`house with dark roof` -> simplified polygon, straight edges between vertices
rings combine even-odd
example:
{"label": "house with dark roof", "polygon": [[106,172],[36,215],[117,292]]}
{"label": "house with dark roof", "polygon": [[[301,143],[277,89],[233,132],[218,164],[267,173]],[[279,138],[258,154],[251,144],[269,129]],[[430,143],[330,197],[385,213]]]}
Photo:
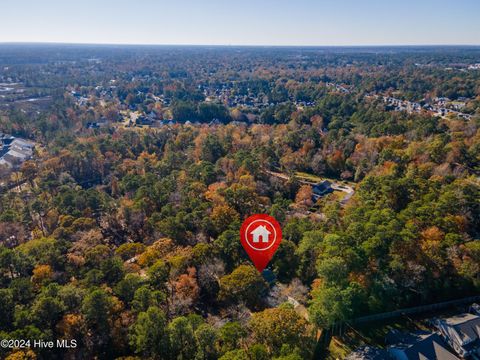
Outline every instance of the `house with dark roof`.
{"label": "house with dark roof", "polygon": [[96,129],[100,128],[100,125],[96,122],[87,122],[86,127],[88,129]]}
{"label": "house with dark roof", "polygon": [[160,125],[171,126],[175,125],[177,123],[176,120],[172,119],[163,119],[165,120],[160,120],[159,123]]}
{"label": "house with dark roof", "polygon": [[331,186],[332,184],[330,181],[326,180],[323,181],[318,183],[312,186],[313,196],[313,200],[316,201],[321,197],[333,192],[333,190]]}
{"label": "house with dark roof", "polygon": [[464,313],[456,316],[445,318],[434,319],[433,323],[440,333],[443,339],[454,349],[456,353],[462,357],[468,357],[476,355],[480,355],[480,316],[468,313]]}
{"label": "house with dark roof", "polygon": [[86,127],[88,129],[97,129],[108,126],[108,121],[104,118],[103,117],[100,121],[96,122],[87,122]]}
{"label": "house with dark roof", "polygon": [[0,143],[6,146],[11,144],[15,138],[14,136],[2,133],[0,133]]}
{"label": "house with dark roof", "polygon": [[386,339],[387,343],[392,344],[388,349],[388,352],[393,359],[398,360],[459,360],[460,358],[455,355],[449,350],[448,346],[442,338],[441,336],[435,333],[427,332],[403,333],[394,330],[389,333]]}
{"label": "house with dark roof", "polygon": [[152,119],[151,119],[147,117],[142,115],[143,116],[138,117],[135,122],[137,126],[151,126],[153,123]]}

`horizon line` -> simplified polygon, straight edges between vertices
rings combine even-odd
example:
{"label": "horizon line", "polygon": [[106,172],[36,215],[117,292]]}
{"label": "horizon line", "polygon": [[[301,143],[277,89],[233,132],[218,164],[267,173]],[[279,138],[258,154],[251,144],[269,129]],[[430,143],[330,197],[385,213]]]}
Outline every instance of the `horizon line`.
{"label": "horizon line", "polygon": [[316,45],[308,44],[284,44],[280,45],[266,44],[192,44],[170,43],[113,43],[101,42],[97,43],[93,42],[67,42],[45,41],[0,41],[0,45],[72,45],[87,46],[91,45],[104,46],[126,46],[165,47],[169,46],[178,47],[253,47],[276,48],[297,48],[301,47],[306,48],[335,47],[340,48],[357,47],[361,48],[374,47],[480,47],[480,44],[456,44],[452,43],[448,44],[437,43],[423,44],[352,44],[334,45],[320,44]]}

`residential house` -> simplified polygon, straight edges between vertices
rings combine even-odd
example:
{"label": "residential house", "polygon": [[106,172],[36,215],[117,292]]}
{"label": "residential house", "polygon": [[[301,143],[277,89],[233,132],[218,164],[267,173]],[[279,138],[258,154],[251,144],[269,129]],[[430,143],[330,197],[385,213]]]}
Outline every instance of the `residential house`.
{"label": "residential house", "polygon": [[2,133],[0,133],[0,144],[6,146],[11,144],[15,138],[16,137]]}
{"label": "residential house", "polygon": [[153,121],[149,118],[145,116],[139,116],[135,121],[136,125],[139,126],[151,126],[153,123]]}
{"label": "residential house", "polygon": [[32,154],[28,154],[27,152],[15,150],[16,149],[10,149],[3,157],[3,159],[13,165],[14,167],[19,165],[30,158]]}
{"label": "residential house", "polygon": [[480,316],[468,313],[464,313],[453,317],[434,319],[433,324],[438,330],[445,341],[454,349],[456,353],[462,357],[468,357],[474,355],[480,355]]}
{"label": "residential house", "polygon": [[16,138],[7,146],[8,150],[3,156],[3,159],[13,165],[13,167],[18,166],[25,161],[30,159],[33,154],[34,144],[26,140]]}
{"label": "residential house", "polygon": [[27,140],[16,138],[12,136],[0,133],[0,175],[3,176],[9,173],[13,170],[19,167],[24,161],[29,160],[33,156],[33,152],[35,144]]}
{"label": "residential house", "polygon": [[393,359],[398,360],[459,360],[459,357],[456,356],[449,350],[447,345],[439,334],[428,332],[404,333],[394,330],[389,333],[386,339],[387,343],[392,344],[388,349],[388,352]]}
{"label": "residential house", "polygon": [[449,98],[445,97],[437,97],[433,99],[433,101],[436,105],[441,106],[446,106],[451,100]]}
{"label": "residential house", "polygon": [[34,143],[27,140],[22,139],[18,138],[14,138],[12,142],[10,143],[10,147],[18,150],[29,151],[33,151],[35,145]]}
{"label": "residential house", "polygon": [[108,126],[108,121],[105,119],[101,119],[101,121],[95,122],[87,122],[86,127],[88,129],[97,129],[103,127]]}
{"label": "residential house", "polygon": [[332,184],[330,181],[326,180],[323,181],[316,184],[312,186],[313,194],[313,200],[316,201],[321,197],[333,192],[333,190],[331,186]]}

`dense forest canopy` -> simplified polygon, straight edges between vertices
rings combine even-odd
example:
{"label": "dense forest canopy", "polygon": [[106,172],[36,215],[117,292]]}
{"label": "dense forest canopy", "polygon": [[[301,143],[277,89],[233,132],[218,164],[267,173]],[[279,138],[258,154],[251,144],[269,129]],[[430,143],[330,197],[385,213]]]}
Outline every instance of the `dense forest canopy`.
{"label": "dense forest canopy", "polygon": [[[325,329],[342,321],[365,315],[479,294],[480,285],[480,71],[473,65],[480,62],[479,47],[329,48],[144,47],[42,45],[0,45],[0,87],[23,86],[0,97],[0,132],[35,141],[35,155],[1,179],[0,226],[0,337],[6,339],[76,339],[78,347],[70,349],[0,349],[1,358],[123,358],[184,359],[310,359],[315,351],[317,329]],[[239,241],[239,228],[244,218],[256,213],[268,213],[281,222],[284,238],[266,273],[260,274],[251,264]],[[324,178],[346,189],[315,198],[312,185]],[[22,102],[24,98],[48,98],[48,103]]]}

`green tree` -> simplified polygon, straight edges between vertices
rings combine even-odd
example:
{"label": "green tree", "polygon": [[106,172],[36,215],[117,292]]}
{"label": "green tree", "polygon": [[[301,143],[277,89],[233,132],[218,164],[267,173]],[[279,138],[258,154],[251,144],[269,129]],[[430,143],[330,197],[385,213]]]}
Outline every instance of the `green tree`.
{"label": "green tree", "polygon": [[99,289],[95,289],[85,296],[84,300],[83,300],[81,309],[84,316],[86,320],[88,325],[93,328],[100,332],[103,332],[109,329],[109,320],[111,308],[111,301],[109,295],[103,290]]}
{"label": "green tree", "polygon": [[231,230],[227,230],[220,235],[214,242],[215,247],[219,253],[221,257],[228,266],[229,270],[233,270],[233,268],[239,264],[242,260],[246,260],[246,256],[239,239],[238,231]]}
{"label": "green tree", "polygon": [[41,238],[39,239],[35,239],[23,244],[22,244],[15,249],[21,256],[25,256],[31,258],[34,264],[45,264],[50,265],[55,268],[55,267],[62,263],[62,259],[60,252],[61,247],[55,239],[51,238]]}
{"label": "green tree", "polygon": [[133,300],[135,292],[143,285],[144,281],[140,275],[134,274],[127,274],[123,279],[119,281],[115,287],[115,292],[118,297],[125,302],[129,303]]}
{"label": "green tree", "polygon": [[220,338],[222,352],[226,352],[234,350],[240,346],[240,342],[247,336],[247,330],[238,322],[234,321],[232,322],[228,322],[220,328],[219,333],[219,340]]}
{"label": "green tree", "polygon": [[168,335],[166,330],[167,322],[164,314],[158,307],[149,307],[147,311],[139,314],[136,321],[130,330],[130,343],[136,353],[146,357],[150,357],[156,359],[169,359],[169,344]]}
{"label": "green tree", "polygon": [[260,305],[262,296],[265,292],[267,288],[267,285],[261,275],[253,266],[247,265],[241,265],[232,272],[231,274],[223,276],[220,280],[220,289],[218,297],[222,301],[237,303],[241,301],[245,302],[247,306],[254,308]]}
{"label": "green tree", "polygon": [[145,312],[150,307],[158,307],[166,301],[166,295],[164,292],[157,290],[153,290],[146,286],[142,286],[135,291],[131,305],[132,309],[136,312]]}
{"label": "green tree", "polygon": [[200,156],[202,160],[212,163],[214,163],[221,157],[225,155],[225,151],[219,139],[216,135],[209,133],[203,142],[201,146]]}
{"label": "green tree", "polygon": [[82,301],[85,295],[85,290],[76,286],[72,284],[68,284],[63,286],[59,289],[58,295],[61,300],[65,306],[66,310],[72,312],[79,311],[77,310],[81,307]]}
{"label": "green tree", "polygon": [[191,341],[196,338],[194,336],[194,331],[192,325],[189,320],[185,317],[177,317],[170,322],[168,326],[168,332],[170,341],[171,351],[171,355],[176,359],[182,360],[193,359],[195,356],[197,350],[195,341]]}
{"label": "green tree", "polygon": [[292,280],[296,273],[298,265],[298,259],[295,253],[296,249],[296,245],[292,242],[287,240],[281,242],[279,247],[275,254],[271,264],[273,270],[277,276],[278,280],[283,283],[286,283]]}
{"label": "green tree", "polygon": [[7,330],[13,322],[15,304],[13,298],[12,291],[8,289],[0,289],[0,299],[2,299],[0,302],[0,318],[2,319],[0,323],[0,330]]}
{"label": "green tree", "polygon": [[269,355],[268,350],[265,345],[261,344],[254,344],[250,346],[248,350],[248,354],[250,359],[259,360],[268,360],[272,358]]}
{"label": "green tree", "polygon": [[147,273],[149,277],[150,283],[153,287],[159,289],[163,289],[167,280],[169,276],[169,268],[167,264],[162,260],[158,260],[148,269]]}
{"label": "green tree", "polygon": [[235,350],[233,350],[226,353],[221,357],[220,356],[219,360],[250,360],[250,358],[248,354],[243,350],[239,349]]}
{"label": "green tree", "polygon": [[284,346],[298,347],[303,350],[303,355],[306,359],[312,355],[314,342],[314,334],[307,321],[299,316],[292,307],[283,307],[268,309],[258,313],[254,313],[249,323],[249,327],[252,332],[252,336],[255,342],[261,344],[265,345],[269,353],[275,355],[279,355],[280,349]]}
{"label": "green tree", "polygon": [[123,278],[125,272],[123,267],[123,263],[121,259],[117,257],[112,257],[105,260],[101,263],[100,269],[104,275],[104,279],[110,284],[115,284]]}
{"label": "green tree", "polygon": [[217,359],[216,343],[217,337],[217,333],[214,327],[208,324],[201,324],[195,331],[195,336],[197,347],[196,359],[199,360]]}
{"label": "green tree", "polygon": [[310,317],[315,324],[319,327],[328,327],[339,321],[344,321],[350,319],[359,312],[365,300],[365,295],[363,290],[357,283],[351,283],[348,287],[344,288],[337,286],[320,285],[312,291],[312,298],[309,310]]}
{"label": "green tree", "polygon": [[243,216],[248,215],[254,213],[258,209],[259,201],[258,196],[255,191],[252,187],[243,185],[238,183],[236,183],[224,191],[224,195],[228,205],[234,209]]}
{"label": "green tree", "polygon": [[46,326],[52,328],[60,319],[65,308],[61,300],[55,297],[50,296],[46,296],[42,294],[35,301],[32,306],[31,311],[31,317],[40,328]]}
{"label": "green tree", "polygon": [[34,291],[33,286],[31,282],[28,278],[16,278],[12,280],[12,281],[9,287],[11,289],[13,298],[16,304],[26,304],[33,299],[34,295]]}

